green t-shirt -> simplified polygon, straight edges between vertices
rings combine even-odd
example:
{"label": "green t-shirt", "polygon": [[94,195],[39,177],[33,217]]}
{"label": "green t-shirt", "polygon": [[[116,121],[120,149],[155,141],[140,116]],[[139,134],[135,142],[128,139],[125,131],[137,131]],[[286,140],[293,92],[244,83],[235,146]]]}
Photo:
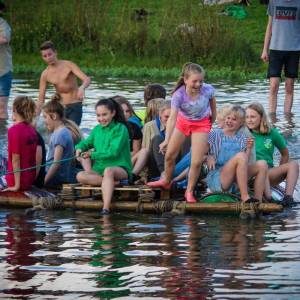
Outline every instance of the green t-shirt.
{"label": "green t-shirt", "polygon": [[280,151],[287,147],[286,142],[284,138],[279,132],[276,128],[272,128],[270,132],[266,134],[261,134],[254,131],[251,131],[252,135],[254,136],[255,140],[256,159],[259,160],[265,160],[267,163],[269,167],[273,167],[273,156],[275,147]]}
{"label": "green t-shirt", "polygon": [[123,167],[127,172],[129,176],[131,176],[132,170],[131,158],[129,140],[129,136],[128,131],[125,125],[114,121],[112,121],[108,126],[104,127],[99,124],[91,131],[90,135],[75,146],[75,150],[80,149],[84,151],[94,148],[94,150],[91,155],[91,158],[93,162],[92,169],[101,175],[103,175],[105,168],[110,167]]}

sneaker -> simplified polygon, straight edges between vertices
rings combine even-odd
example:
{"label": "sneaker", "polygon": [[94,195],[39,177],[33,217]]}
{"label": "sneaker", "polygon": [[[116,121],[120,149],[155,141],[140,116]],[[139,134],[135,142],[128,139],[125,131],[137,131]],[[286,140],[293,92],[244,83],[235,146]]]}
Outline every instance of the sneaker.
{"label": "sneaker", "polygon": [[295,202],[292,196],[288,195],[285,195],[282,200],[281,203],[282,205],[286,207],[295,205]]}
{"label": "sneaker", "polygon": [[190,192],[186,191],[184,197],[187,203],[197,203],[197,199],[194,197],[193,192]]}
{"label": "sneaker", "polygon": [[110,213],[110,211],[106,209],[102,209],[102,210],[100,214],[100,215],[104,216],[105,215],[109,215]]}

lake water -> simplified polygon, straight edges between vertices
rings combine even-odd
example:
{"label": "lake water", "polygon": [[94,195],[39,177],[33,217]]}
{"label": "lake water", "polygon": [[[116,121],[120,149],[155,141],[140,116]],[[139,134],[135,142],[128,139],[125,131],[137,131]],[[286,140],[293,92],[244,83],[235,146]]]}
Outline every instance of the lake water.
{"label": "lake water", "polygon": [[[219,216],[193,215],[170,217],[132,213],[116,213],[101,218],[97,212],[68,211],[41,212],[33,216],[25,216],[22,210],[0,209],[0,299],[273,299],[297,299],[300,295],[300,218],[299,207],[295,206],[281,213],[268,215],[259,220],[243,221],[235,216]],[[93,79],[91,87],[87,90],[82,127],[85,131],[95,125],[94,103],[101,97],[119,94],[128,97],[136,107],[142,106],[143,86],[150,82],[111,78],[107,79]],[[253,101],[259,101],[267,107],[267,98],[268,86],[267,82],[252,81],[240,84],[230,84],[222,81],[215,84],[218,106],[228,102],[245,105]],[[280,89],[278,115],[275,124],[286,137],[292,158],[300,162],[299,147],[300,88],[298,83],[295,92],[294,115],[287,118],[282,115],[284,91]],[[31,78],[21,79],[15,78],[12,97],[21,94],[29,95],[36,99],[38,82]],[[6,147],[6,131],[11,121],[0,125],[2,150]],[[170,90],[174,82],[162,82]],[[296,190],[295,196],[300,202],[300,194]],[[49,90],[49,97],[53,90]]]}

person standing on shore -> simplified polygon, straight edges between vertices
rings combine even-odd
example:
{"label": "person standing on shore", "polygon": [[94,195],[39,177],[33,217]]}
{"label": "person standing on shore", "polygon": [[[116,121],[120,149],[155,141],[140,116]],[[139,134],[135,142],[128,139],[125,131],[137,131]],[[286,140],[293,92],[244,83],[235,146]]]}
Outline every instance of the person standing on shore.
{"label": "person standing on shore", "polygon": [[[77,65],[70,61],[64,60],[59,60],[57,57],[57,52],[54,45],[51,41],[45,41],[40,48],[42,57],[44,61],[48,66],[42,73],[40,79],[39,94],[39,98],[37,106],[37,115],[39,115],[45,100],[45,95],[47,86],[47,82],[53,84],[58,94],[60,94],[65,110],[65,118],[74,121],[79,126],[81,122],[82,114],[82,104],[85,89],[90,85],[90,78],[84,73],[80,69]],[[77,78],[79,78],[82,82],[81,86],[78,87]]]}
{"label": "person standing on shore", "polygon": [[300,47],[300,0],[270,0],[268,7],[268,13],[269,17],[265,35],[263,51],[262,52],[261,59],[266,62],[269,62],[268,73],[268,77],[270,80],[269,107],[269,113],[276,113],[277,103],[277,97],[280,81],[282,69],[284,66],[285,80],[285,92],[284,113],[291,113],[294,91],[294,82],[298,75]]}
{"label": "person standing on shore", "polygon": [[8,100],[10,92],[12,79],[12,72],[13,68],[12,61],[12,51],[10,45],[11,33],[11,29],[7,22],[1,17],[3,12],[5,11],[5,7],[4,3],[0,1],[0,119],[8,119],[8,114],[7,110]]}

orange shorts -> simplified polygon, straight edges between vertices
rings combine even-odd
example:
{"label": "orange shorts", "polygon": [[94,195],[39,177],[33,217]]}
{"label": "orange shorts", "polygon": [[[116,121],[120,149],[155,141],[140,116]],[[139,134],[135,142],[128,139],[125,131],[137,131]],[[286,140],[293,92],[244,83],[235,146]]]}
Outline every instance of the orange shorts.
{"label": "orange shorts", "polygon": [[209,133],[211,129],[212,126],[211,121],[209,117],[207,117],[203,119],[195,121],[196,120],[190,120],[185,118],[179,114],[177,115],[176,126],[174,126],[186,136],[190,136],[193,133],[199,132],[204,133]]}

